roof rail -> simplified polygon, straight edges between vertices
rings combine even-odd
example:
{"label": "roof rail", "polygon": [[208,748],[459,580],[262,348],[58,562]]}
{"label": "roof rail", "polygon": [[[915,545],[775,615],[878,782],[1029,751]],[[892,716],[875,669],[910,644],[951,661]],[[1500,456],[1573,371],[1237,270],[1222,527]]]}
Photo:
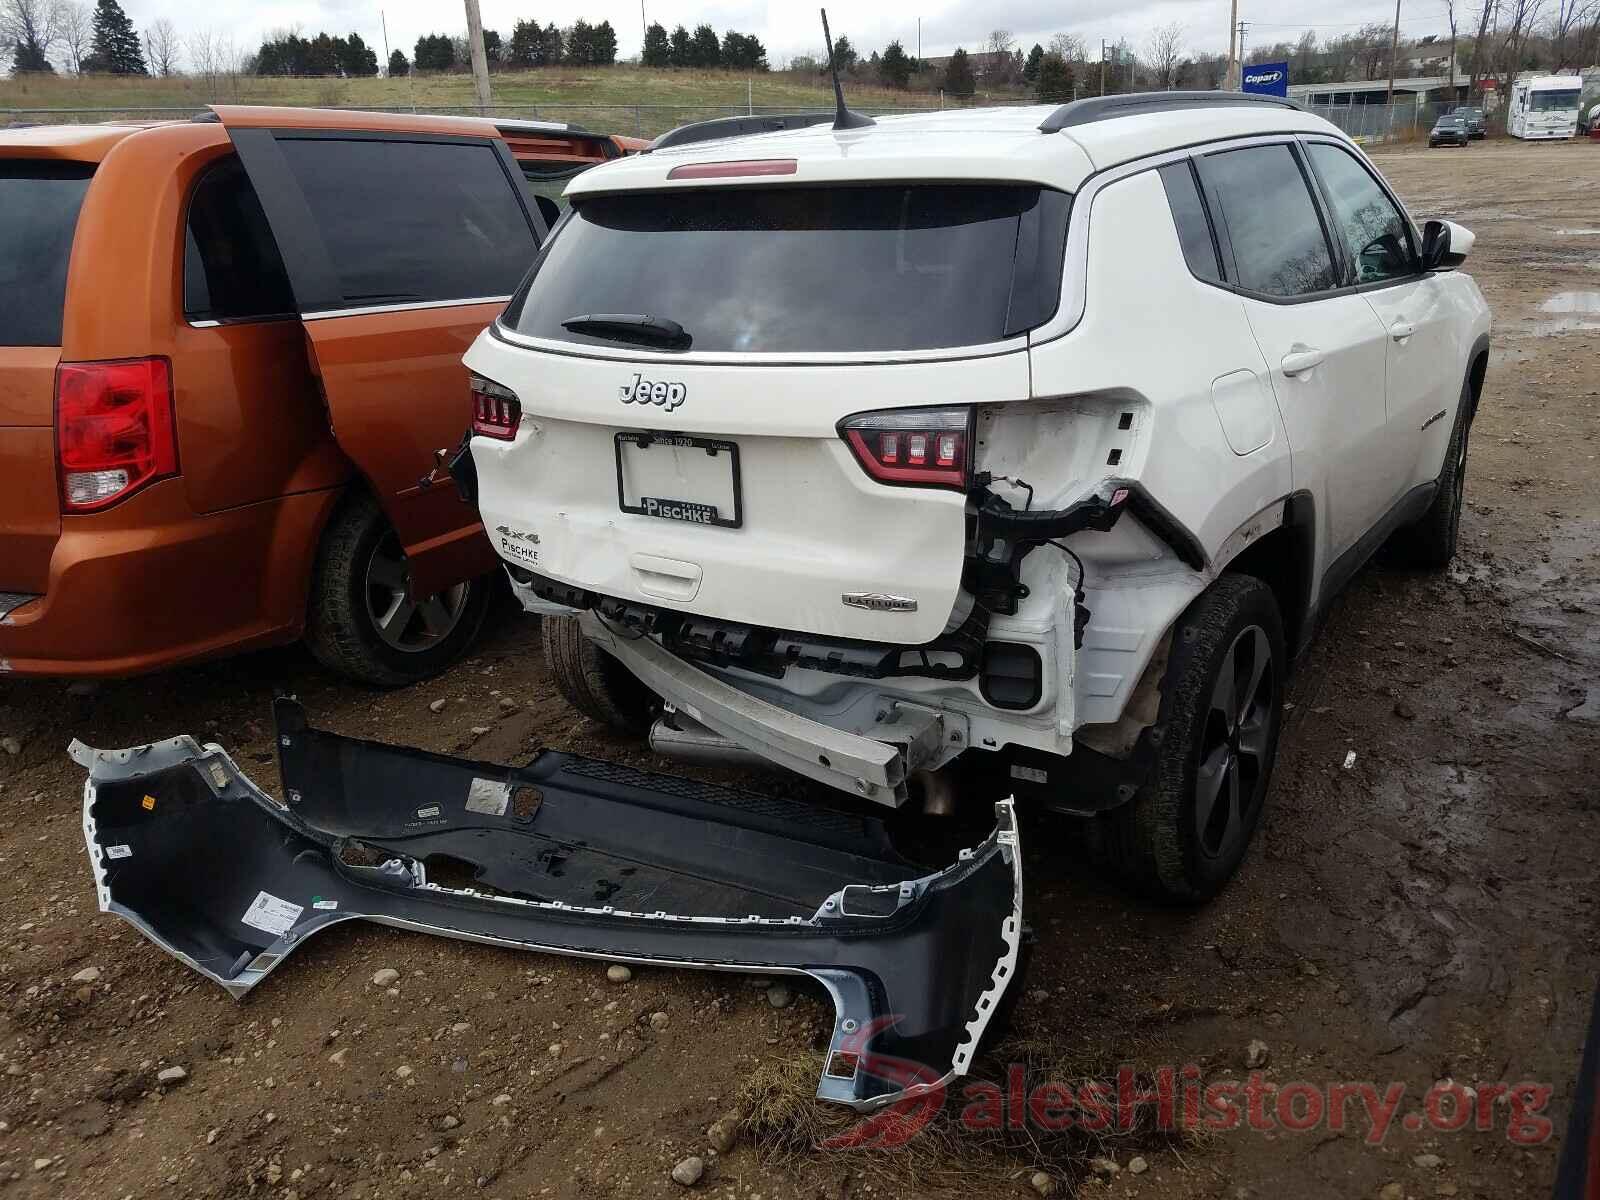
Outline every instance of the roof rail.
{"label": "roof rail", "polygon": [[830,112],[736,116],[712,119],[680,126],[660,136],[650,145],[649,150],[654,150],[714,140],[762,133],[805,128],[834,122],[835,114]]}
{"label": "roof rail", "polygon": [[1300,105],[1288,99],[1269,95],[1233,92],[1188,90],[1129,94],[1085,98],[1061,105],[1038,127],[1041,132],[1052,133],[1076,126],[1146,113],[1195,108],[1256,106],[1263,105],[1304,111]]}

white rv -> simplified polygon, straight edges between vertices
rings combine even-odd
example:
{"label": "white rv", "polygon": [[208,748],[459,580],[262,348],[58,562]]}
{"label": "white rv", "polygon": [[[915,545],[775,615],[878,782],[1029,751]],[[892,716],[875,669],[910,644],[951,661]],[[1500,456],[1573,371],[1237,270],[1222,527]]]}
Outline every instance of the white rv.
{"label": "white rv", "polygon": [[1507,115],[1507,132],[1514,137],[1526,139],[1570,138],[1575,135],[1584,80],[1574,74],[1520,79],[1513,83]]}

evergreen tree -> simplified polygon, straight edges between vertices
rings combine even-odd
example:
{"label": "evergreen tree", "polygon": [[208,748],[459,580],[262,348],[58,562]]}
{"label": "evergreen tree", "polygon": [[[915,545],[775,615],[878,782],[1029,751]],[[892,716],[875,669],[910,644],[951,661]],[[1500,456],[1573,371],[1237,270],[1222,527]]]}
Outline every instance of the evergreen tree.
{"label": "evergreen tree", "polygon": [[543,33],[540,52],[535,65],[540,66],[554,66],[560,64],[564,58],[563,35],[553,21],[545,29]]}
{"label": "evergreen tree", "polygon": [[509,65],[520,68],[526,68],[534,66],[542,50],[543,42],[543,32],[538,23],[519,18],[514,25],[506,55]]}
{"label": "evergreen tree", "polygon": [[315,76],[324,76],[337,75],[339,71],[338,58],[333,40],[325,33],[320,33],[310,40],[306,70],[300,73]]}
{"label": "evergreen tree", "polygon": [[367,46],[358,33],[351,33],[347,38],[333,38],[334,47],[339,72],[346,77],[369,77],[378,75],[378,61],[375,51]]}
{"label": "evergreen tree", "polygon": [[1045,56],[1044,48],[1036,43],[1029,52],[1023,68],[1023,79],[1031,85],[1037,82],[1041,64]]}
{"label": "evergreen tree", "polygon": [[592,65],[594,61],[594,27],[581,18],[565,31],[562,57],[562,61],[575,65]]}
{"label": "evergreen tree", "polygon": [[849,72],[857,64],[859,56],[857,52],[850,43],[846,36],[842,35],[834,42],[834,61],[841,74]]}
{"label": "evergreen tree", "polygon": [[966,51],[962,48],[956,48],[947,65],[943,85],[944,91],[955,96],[972,96],[976,89],[975,80]]}
{"label": "evergreen tree", "polygon": [[1042,102],[1065,102],[1073,99],[1074,83],[1073,67],[1058,54],[1050,53],[1043,56],[1040,63],[1035,84],[1037,98]]}
{"label": "evergreen tree", "polygon": [[455,65],[456,60],[454,46],[451,38],[447,35],[433,34],[419,37],[414,48],[413,63],[417,71],[434,70],[451,70]]}
{"label": "evergreen tree", "polygon": [[878,64],[879,75],[887,85],[898,88],[906,87],[912,73],[912,65],[899,40],[893,40],[884,50]]}
{"label": "evergreen tree", "polygon": [[692,65],[691,60],[690,35],[684,26],[680,24],[674,28],[670,36],[670,58],[672,67],[684,67]]}
{"label": "evergreen tree", "polygon": [[593,29],[593,62],[597,65],[615,65],[617,51],[617,38],[616,33],[609,20],[604,20]]}
{"label": "evergreen tree", "polygon": [[661,68],[672,65],[671,48],[667,31],[660,23],[651,23],[646,30],[641,56],[641,64],[647,67]]}
{"label": "evergreen tree", "polygon": [[83,66],[85,71],[125,75],[148,75],[141,40],[131,21],[116,0],[97,0],[92,19],[92,53]]}
{"label": "evergreen tree", "polygon": [[54,68],[46,56],[43,47],[34,39],[18,38],[14,45],[13,71],[17,74],[32,72],[53,73]]}
{"label": "evergreen tree", "polygon": [[402,50],[397,48],[392,51],[389,59],[387,75],[391,78],[400,78],[410,74],[410,64]]}
{"label": "evergreen tree", "polygon": [[492,68],[502,64],[504,52],[501,36],[497,30],[485,29],[483,35],[485,54],[488,65]]}
{"label": "evergreen tree", "polygon": [[730,30],[723,37],[721,45],[721,61],[723,66],[732,69],[762,72],[769,70],[765,48],[757,37]]}
{"label": "evergreen tree", "polygon": [[690,45],[690,65],[705,68],[713,68],[721,65],[720,41],[710,24],[702,24],[695,29]]}

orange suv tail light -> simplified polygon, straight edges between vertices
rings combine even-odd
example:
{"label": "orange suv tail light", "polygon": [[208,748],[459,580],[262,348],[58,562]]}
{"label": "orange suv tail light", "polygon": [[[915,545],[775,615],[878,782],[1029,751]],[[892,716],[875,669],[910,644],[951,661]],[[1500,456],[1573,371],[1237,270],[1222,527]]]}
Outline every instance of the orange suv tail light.
{"label": "orange suv tail light", "polygon": [[170,364],[164,357],[143,359],[60,364],[56,379],[56,440],[63,512],[95,512],[112,506],[152,482],[179,473]]}
{"label": "orange suv tail light", "polygon": [[944,487],[965,490],[969,483],[972,410],[963,406],[928,409],[893,409],[856,415],[843,421],[838,428],[869,475],[880,482],[899,485]]}

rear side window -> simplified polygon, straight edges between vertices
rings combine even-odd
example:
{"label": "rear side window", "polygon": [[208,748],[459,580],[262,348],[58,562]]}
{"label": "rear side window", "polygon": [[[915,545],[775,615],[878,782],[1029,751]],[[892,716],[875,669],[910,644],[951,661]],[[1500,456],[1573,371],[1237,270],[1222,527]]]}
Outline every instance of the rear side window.
{"label": "rear side window", "polygon": [[1216,214],[1225,224],[1233,265],[1230,278],[1243,288],[1276,297],[1298,297],[1338,287],[1338,278],[1317,209],[1297,160],[1287,145],[1266,145],[1210,154],[1199,160],[1201,174],[1221,213]]}
{"label": "rear side window", "polygon": [[1185,258],[1191,271],[1197,278],[1214,283],[1221,282],[1223,278],[1217,249],[1191,164],[1186,160],[1161,168],[1160,172]]}
{"label": "rear side window", "polygon": [[347,304],[383,304],[511,295],[536,253],[537,245],[514,182],[502,166],[497,152],[489,144],[280,137],[281,150],[311,210]]}
{"label": "rear side window", "polygon": [[562,322],[586,314],[636,314],[676,321],[686,333],[683,349],[712,352],[859,352],[936,349],[996,342],[1044,322],[1058,305],[1069,196],[1034,186],[909,185],[897,186],[700,189],[594,197],[579,204],[504,320],[527,335],[588,344],[616,344],[606,338],[568,331]]}
{"label": "rear side window", "polygon": [[12,160],[0,162],[0,346],[59,346],[62,338],[67,272],[79,213],[93,172],[91,165]]}
{"label": "rear side window", "polygon": [[184,283],[184,312],[190,320],[247,320],[294,313],[296,308],[278,248],[252,185],[236,159],[228,159],[206,171],[196,186],[190,202],[186,231]]}

